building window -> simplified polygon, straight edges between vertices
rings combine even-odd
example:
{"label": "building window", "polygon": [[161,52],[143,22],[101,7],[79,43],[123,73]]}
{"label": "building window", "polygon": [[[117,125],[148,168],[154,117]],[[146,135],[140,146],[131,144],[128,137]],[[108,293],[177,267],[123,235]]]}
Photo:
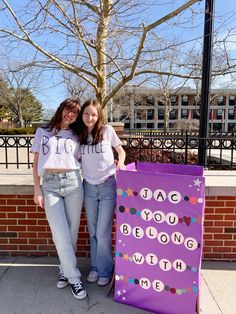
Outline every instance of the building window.
{"label": "building window", "polygon": [[172,120],[176,120],[177,119],[178,111],[176,110],[171,110],[169,115],[169,119]]}
{"label": "building window", "polygon": [[146,109],[137,109],[134,111],[135,119],[140,120],[146,120]]}
{"label": "building window", "polygon": [[163,120],[164,118],[164,110],[162,109],[158,109],[158,120]]}
{"label": "building window", "polygon": [[192,118],[195,119],[199,119],[200,117],[200,111],[196,109],[195,108],[192,112]]}
{"label": "building window", "polygon": [[162,96],[161,95],[158,99],[158,106],[164,106],[164,97]]}
{"label": "building window", "polygon": [[177,102],[177,97],[175,95],[171,95],[170,98],[171,106],[175,106],[178,105]]}
{"label": "building window", "polygon": [[181,119],[187,119],[188,117],[188,110],[186,109],[182,109],[181,112]]}
{"label": "building window", "polygon": [[153,129],[154,127],[154,123],[147,123],[147,129]]}
{"label": "building window", "polygon": [[135,119],[140,120],[141,120],[141,110],[135,110],[134,115],[135,115]]}
{"label": "building window", "polygon": [[217,104],[218,106],[222,106],[225,105],[224,96],[218,96],[217,100]]}
{"label": "building window", "polygon": [[229,96],[229,106],[235,106],[236,104],[235,98],[236,98],[235,96]]}
{"label": "building window", "polygon": [[153,120],[154,118],[154,109],[148,109],[147,112],[147,120]]}
{"label": "building window", "polygon": [[233,109],[229,109],[228,112],[228,119],[230,120],[234,120],[235,114],[235,110]]}
{"label": "building window", "polygon": [[186,95],[182,95],[182,106],[188,106],[188,96]]}
{"label": "building window", "polygon": [[221,119],[223,114],[223,110],[221,109],[217,109],[216,112],[216,118],[217,120]]}
{"label": "building window", "polygon": [[213,130],[217,131],[221,131],[222,129],[222,124],[220,123],[214,123],[213,126]]}
{"label": "building window", "polygon": [[155,103],[154,98],[153,96],[147,96],[147,105],[154,106]]}
{"label": "building window", "polygon": [[126,129],[130,129],[130,123],[127,121],[125,121],[124,124],[124,128]]}

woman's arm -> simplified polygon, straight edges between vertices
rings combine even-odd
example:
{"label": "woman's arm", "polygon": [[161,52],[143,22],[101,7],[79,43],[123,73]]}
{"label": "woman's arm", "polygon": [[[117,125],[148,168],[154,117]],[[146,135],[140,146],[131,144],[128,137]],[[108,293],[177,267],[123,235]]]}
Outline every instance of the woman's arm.
{"label": "woman's arm", "polygon": [[119,146],[115,147],[116,152],[117,150],[118,156],[118,161],[117,165],[119,169],[124,170],[125,170],[125,166],[124,164],[126,156],[126,154],[124,150],[120,144]]}
{"label": "woman's arm", "polygon": [[38,166],[38,158],[39,154],[38,153],[34,153],[33,169],[33,173],[34,189],[34,201],[36,205],[38,205],[43,208],[43,197],[40,185],[40,177],[39,177],[37,172]]}

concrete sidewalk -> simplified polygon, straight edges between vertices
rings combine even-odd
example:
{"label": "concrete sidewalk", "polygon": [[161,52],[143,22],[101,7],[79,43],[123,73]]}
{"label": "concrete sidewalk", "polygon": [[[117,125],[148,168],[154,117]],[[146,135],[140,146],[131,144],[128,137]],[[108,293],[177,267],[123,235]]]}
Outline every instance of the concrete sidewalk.
{"label": "concrete sidewalk", "polygon": [[[46,257],[29,258],[19,257],[0,257],[0,314],[82,314],[86,313],[95,314],[130,314],[135,313],[140,314],[151,313],[146,311],[135,308],[119,303],[113,301],[113,292],[107,297],[108,287],[99,287],[95,284],[85,284],[90,298],[82,301],[74,299],[69,288],[61,289],[56,289],[56,280],[58,272],[57,264],[58,258]],[[201,275],[202,279],[200,304],[201,310],[201,314],[236,314],[236,263],[208,262],[202,265]],[[79,259],[80,269],[84,277],[88,272],[88,262],[82,259]]]}

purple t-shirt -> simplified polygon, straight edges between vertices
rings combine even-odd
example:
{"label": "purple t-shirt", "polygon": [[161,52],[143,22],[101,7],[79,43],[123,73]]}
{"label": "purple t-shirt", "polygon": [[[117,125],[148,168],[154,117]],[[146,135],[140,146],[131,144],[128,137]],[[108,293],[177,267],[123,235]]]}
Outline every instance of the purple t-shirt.
{"label": "purple t-shirt", "polygon": [[31,150],[32,153],[39,153],[38,166],[38,175],[43,176],[45,169],[55,169],[76,170],[80,170],[80,162],[78,161],[79,155],[79,146],[78,137],[69,129],[65,130],[61,130],[55,134],[55,130],[50,131],[45,128],[38,128],[36,132]]}

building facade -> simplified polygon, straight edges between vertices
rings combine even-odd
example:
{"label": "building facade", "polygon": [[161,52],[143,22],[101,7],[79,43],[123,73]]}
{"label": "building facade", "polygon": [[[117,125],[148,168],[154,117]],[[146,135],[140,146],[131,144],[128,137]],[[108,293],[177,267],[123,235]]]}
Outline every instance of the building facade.
{"label": "building facade", "polygon": [[[165,103],[166,99],[161,90],[143,87],[128,85],[117,94],[108,108],[110,121],[119,121],[124,122],[126,129],[163,129],[164,125]],[[195,130],[199,128],[200,108],[200,99],[195,89],[187,88],[169,91],[168,100],[168,114],[167,129],[172,130],[178,130],[183,129],[183,125],[187,125],[185,121],[193,121],[195,126]],[[211,89],[209,117],[209,131],[220,131],[227,132],[236,131],[236,89]]]}

